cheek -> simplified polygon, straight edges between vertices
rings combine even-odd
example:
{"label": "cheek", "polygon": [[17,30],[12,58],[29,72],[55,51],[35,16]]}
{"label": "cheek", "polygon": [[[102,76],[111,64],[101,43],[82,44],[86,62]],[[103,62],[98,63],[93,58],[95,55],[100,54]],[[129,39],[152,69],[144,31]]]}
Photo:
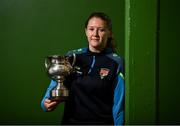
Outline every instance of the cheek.
{"label": "cheek", "polygon": [[90,32],[86,32],[86,37],[88,38],[92,37],[91,36]]}
{"label": "cheek", "polygon": [[101,37],[102,40],[107,40],[108,39],[108,35],[106,34],[102,34]]}
{"label": "cheek", "polygon": [[87,39],[90,41],[91,40],[91,36],[89,35],[87,35]]}

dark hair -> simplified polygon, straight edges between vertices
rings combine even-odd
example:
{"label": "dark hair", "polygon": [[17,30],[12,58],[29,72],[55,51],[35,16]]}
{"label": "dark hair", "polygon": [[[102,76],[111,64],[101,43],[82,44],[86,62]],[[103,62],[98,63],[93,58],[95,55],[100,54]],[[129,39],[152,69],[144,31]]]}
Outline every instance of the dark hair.
{"label": "dark hair", "polygon": [[[109,16],[102,12],[94,12],[92,13],[91,13],[89,17],[87,19],[85,23],[85,28],[87,28],[88,23],[91,18],[96,17],[101,19],[105,21],[109,30],[112,31],[112,22]],[[115,43],[113,37],[109,38],[108,37],[107,43],[107,47],[112,48],[113,52],[116,52],[115,45]]]}

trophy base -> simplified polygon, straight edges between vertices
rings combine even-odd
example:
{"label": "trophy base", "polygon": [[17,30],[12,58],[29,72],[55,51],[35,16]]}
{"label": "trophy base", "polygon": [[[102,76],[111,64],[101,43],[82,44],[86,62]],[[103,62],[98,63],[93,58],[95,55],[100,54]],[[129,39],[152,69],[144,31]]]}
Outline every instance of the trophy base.
{"label": "trophy base", "polygon": [[53,90],[52,89],[51,96],[54,97],[68,97],[69,95],[69,91],[66,89],[62,89],[64,90],[60,89],[59,90],[57,89]]}
{"label": "trophy base", "polygon": [[69,99],[67,98],[69,97],[61,96],[53,96],[55,97],[50,97],[50,100],[55,101],[59,101],[63,102]]}

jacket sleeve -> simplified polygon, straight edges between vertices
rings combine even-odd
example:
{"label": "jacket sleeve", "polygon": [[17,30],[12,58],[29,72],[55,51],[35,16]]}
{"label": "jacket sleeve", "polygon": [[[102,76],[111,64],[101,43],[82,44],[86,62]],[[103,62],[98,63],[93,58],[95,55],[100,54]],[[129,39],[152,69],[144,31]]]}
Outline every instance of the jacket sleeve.
{"label": "jacket sleeve", "polygon": [[114,98],[113,113],[114,125],[124,125],[124,106],[125,102],[124,104],[125,100],[124,101],[125,97],[125,92],[124,79],[123,74],[120,72],[117,77],[116,82],[117,83],[115,88],[114,91]]}
{"label": "jacket sleeve", "polygon": [[45,99],[50,98],[50,93],[53,88],[57,85],[56,81],[52,80],[51,80],[50,84],[46,91],[45,95],[42,100],[41,103],[41,107],[45,113],[47,111],[44,105],[44,103]]}

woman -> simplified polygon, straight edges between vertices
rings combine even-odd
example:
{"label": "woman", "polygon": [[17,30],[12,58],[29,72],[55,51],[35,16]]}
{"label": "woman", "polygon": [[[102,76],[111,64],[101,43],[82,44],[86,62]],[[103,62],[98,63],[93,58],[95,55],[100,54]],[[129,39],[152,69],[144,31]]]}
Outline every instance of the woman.
{"label": "woman", "polygon": [[68,100],[53,100],[49,99],[49,92],[56,86],[56,82],[52,80],[48,89],[41,103],[41,105],[44,111],[52,111],[60,102],[65,102],[64,115],[62,120],[62,124],[70,124],[68,125],[77,124],[82,124],[86,125],[91,124],[100,124],[105,125],[112,124],[119,125],[124,124],[124,92],[123,63],[122,59],[115,53],[115,50],[112,35],[112,24],[110,18],[106,14],[99,12],[95,12],[90,15],[85,24],[85,33],[87,37],[88,43],[88,48],[82,48],[77,50],[69,51],[67,55],[71,56],[74,52],[76,55],[76,61],[75,66],[77,69],[76,73],[73,74],[66,78],[66,80],[64,83],[70,91],[70,94]]}

